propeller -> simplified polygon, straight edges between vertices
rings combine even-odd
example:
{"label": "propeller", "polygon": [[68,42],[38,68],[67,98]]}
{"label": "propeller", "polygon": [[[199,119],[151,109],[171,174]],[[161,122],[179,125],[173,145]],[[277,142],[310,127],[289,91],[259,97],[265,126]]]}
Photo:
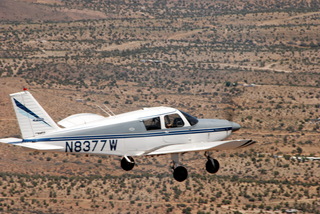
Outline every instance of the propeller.
{"label": "propeller", "polygon": [[235,112],[235,109],[232,107],[228,106],[227,108],[223,109],[224,113],[224,118],[228,120],[229,121],[233,121],[234,116]]}
{"label": "propeller", "polygon": [[222,93],[222,98],[221,103],[226,104],[227,107],[226,107],[222,109],[223,113],[223,118],[224,118],[229,121],[233,121],[234,116],[235,112],[235,107],[236,105],[232,98],[230,94],[226,93],[224,93],[223,95]]}

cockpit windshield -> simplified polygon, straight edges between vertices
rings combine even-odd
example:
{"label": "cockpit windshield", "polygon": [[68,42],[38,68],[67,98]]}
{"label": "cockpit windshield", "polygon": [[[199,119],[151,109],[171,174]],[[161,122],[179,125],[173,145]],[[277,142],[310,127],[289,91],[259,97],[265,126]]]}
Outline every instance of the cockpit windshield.
{"label": "cockpit windshield", "polygon": [[185,112],[181,111],[180,111],[185,117],[187,119],[191,126],[192,126],[198,123],[198,119],[196,117],[192,116],[189,114]]}

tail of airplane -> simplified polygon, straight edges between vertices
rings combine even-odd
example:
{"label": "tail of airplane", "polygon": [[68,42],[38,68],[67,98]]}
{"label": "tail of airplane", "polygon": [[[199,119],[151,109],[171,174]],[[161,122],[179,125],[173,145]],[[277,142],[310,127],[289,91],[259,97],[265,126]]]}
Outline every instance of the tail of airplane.
{"label": "tail of airplane", "polygon": [[23,138],[28,138],[47,133],[48,132],[60,129],[57,125],[47,113],[40,105],[31,94],[31,93],[26,90],[22,92],[15,93],[10,95],[18,121],[21,132]]}

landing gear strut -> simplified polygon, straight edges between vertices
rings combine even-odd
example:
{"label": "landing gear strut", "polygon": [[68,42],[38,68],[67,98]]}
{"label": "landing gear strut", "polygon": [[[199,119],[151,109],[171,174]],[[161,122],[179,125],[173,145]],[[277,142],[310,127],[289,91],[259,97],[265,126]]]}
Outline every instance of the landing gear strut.
{"label": "landing gear strut", "polygon": [[124,156],[121,161],[121,165],[122,169],[126,170],[124,171],[128,171],[132,170],[135,164],[134,159],[130,156]]}
{"label": "landing gear strut", "polygon": [[173,172],[173,176],[176,181],[181,182],[187,179],[188,175],[188,173],[187,169],[183,166],[182,167],[179,163],[179,158],[178,154],[172,154],[172,159],[173,167],[172,165]]}
{"label": "landing gear strut", "polygon": [[206,168],[207,172],[211,173],[212,174],[216,173],[219,170],[220,166],[219,162],[215,159],[211,157],[206,153],[205,155],[206,155],[208,160],[207,160],[206,164]]}

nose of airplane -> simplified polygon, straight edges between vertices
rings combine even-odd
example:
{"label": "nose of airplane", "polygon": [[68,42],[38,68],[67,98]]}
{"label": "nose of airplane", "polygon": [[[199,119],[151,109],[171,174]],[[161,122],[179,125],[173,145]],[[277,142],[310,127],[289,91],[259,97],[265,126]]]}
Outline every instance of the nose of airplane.
{"label": "nose of airplane", "polygon": [[240,125],[234,122],[231,122],[232,130],[234,132],[240,129],[242,127]]}

